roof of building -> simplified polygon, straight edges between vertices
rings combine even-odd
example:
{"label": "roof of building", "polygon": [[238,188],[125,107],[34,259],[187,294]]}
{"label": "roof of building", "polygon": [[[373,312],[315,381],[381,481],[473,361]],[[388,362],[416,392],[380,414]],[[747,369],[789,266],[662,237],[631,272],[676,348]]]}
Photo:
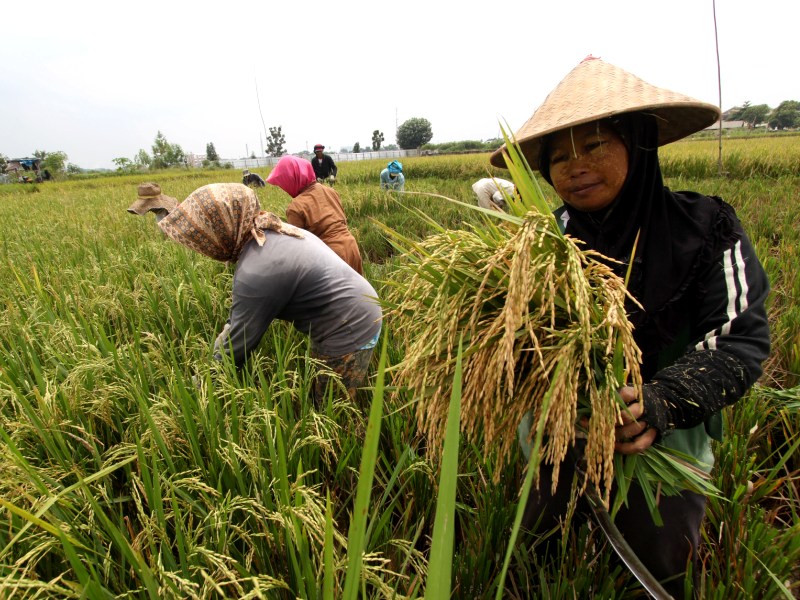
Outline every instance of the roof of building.
{"label": "roof of building", "polygon": [[[722,129],[732,129],[746,127],[748,122],[742,120],[738,120],[728,121],[722,120]],[[720,128],[720,121],[716,121],[715,123],[706,128],[706,130],[714,130]]]}

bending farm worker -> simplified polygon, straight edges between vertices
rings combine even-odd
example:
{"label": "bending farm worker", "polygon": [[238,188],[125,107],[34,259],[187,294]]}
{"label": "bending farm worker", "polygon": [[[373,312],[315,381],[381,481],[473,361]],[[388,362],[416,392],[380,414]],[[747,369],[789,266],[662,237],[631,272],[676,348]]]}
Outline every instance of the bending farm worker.
{"label": "bending farm worker", "polygon": [[472,184],[472,189],[476,196],[478,205],[483,208],[507,211],[506,196],[512,196],[515,192],[515,187],[513,183],[504,179],[496,178],[483,178]]}
{"label": "bending farm worker", "polygon": [[380,188],[386,190],[404,191],[405,177],[403,173],[403,167],[401,162],[394,160],[389,162],[386,168],[381,171],[380,176]]}
{"label": "bending farm worker", "polygon": [[338,170],[331,156],[324,154],[325,145],[317,144],[313,147],[315,156],[310,161],[317,181],[321,183],[327,183],[332,185],[335,182]]}
{"label": "bending farm worker", "polygon": [[294,156],[283,156],[267,178],[267,182],[282,189],[293,198],[286,209],[286,219],[291,224],[314,233],[359,274],[363,274],[363,265],[357,241],[348,228],[346,218],[339,194],[331,188],[320,184],[316,178],[309,162]]}
{"label": "bending farm worker", "polygon": [[265,181],[261,176],[255,173],[252,173],[248,170],[243,170],[242,184],[245,185],[255,187],[265,187],[266,185]]}
{"label": "bending farm worker", "polygon": [[[274,318],[290,322],[296,329],[310,336],[312,355],[326,363],[329,368],[340,375],[351,397],[364,380],[372,353],[380,332],[382,315],[374,288],[313,234],[282,222],[275,214],[261,211],[255,192],[246,186],[237,183],[207,185],[194,191],[159,224],[167,236],[179,243],[216,260],[236,263],[233,285],[230,318],[215,343],[215,356],[219,360],[230,354],[239,367],[257,346]],[[315,397],[320,400],[328,380],[320,376],[315,382]]]}
{"label": "bending farm worker", "polygon": [[[713,124],[720,116],[716,106],[652,85],[600,59],[589,57],[571,71],[514,136],[527,160],[550,183],[564,204],[554,212],[564,231],[615,262],[608,263],[622,278],[631,265],[628,289],[637,302],[629,302],[627,312],[643,357],[641,368],[643,383],[641,395],[632,387],[623,387],[619,393],[630,409],[616,428],[616,452],[637,453],[657,442],[688,454],[709,467],[714,463],[709,441],[722,435],[720,410],[740,399],[761,374],[770,346],[765,302],[769,281],[732,207],[719,198],[690,191],[673,192],[663,184],[657,147],[680,139]],[[691,492],[659,498],[663,527],[653,523],[640,488],[634,484],[614,521],[641,561],[675,598],[683,598],[686,567],[691,564],[696,586],[700,569],[697,551],[706,498]],[[542,467],[540,485],[526,507],[525,524],[542,532],[550,530],[566,512],[575,465],[563,462],[555,493],[551,493],[552,470]],[[505,162],[504,146],[492,154],[491,163],[501,168]],[[580,498],[576,518],[586,515],[585,499]],[[520,437],[529,436],[523,425]]]}

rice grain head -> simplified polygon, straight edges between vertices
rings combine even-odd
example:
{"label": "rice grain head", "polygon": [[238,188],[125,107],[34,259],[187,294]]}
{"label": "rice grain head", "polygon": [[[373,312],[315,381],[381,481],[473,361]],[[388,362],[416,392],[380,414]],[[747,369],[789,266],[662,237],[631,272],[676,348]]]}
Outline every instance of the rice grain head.
{"label": "rice grain head", "polygon": [[[387,301],[388,315],[398,329],[405,332],[405,357],[396,369],[396,381],[411,389],[419,400],[417,418],[435,452],[442,446],[455,363],[453,352],[461,335],[464,340],[461,428],[472,441],[483,439],[484,451],[497,453],[500,464],[507,462],[517,449],[516,428],[526,412],[532,411],[535,423],[543,423],[546,438],[542,459],[554,465],[556,482],[559,468],[574,440],[579,410],[592,411],[586,446],[587,481],[602,487],[608,496],[613,475],[614,427],[620,412],[616,391],[623,384],[641,385],[639,373],[640,358],[625,311],[626,294],[624,283],[594,252],[582,250],[573,239],[560,234],[551,215],[530,210],[515,226],[498,226],[441,232],[407,249]],[[620,380],[613,366],[622,360],[624,380]],[[547,410],[541,403],[548,394],[551,400]]]}

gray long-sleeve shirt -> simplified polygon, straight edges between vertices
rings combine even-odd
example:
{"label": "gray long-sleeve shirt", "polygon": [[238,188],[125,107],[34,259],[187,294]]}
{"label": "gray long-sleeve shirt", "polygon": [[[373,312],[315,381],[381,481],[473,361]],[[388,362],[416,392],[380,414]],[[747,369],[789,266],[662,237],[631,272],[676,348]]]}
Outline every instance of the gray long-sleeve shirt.
{"label": "gray long-sleeve shirt", "polygon": [[339,356],[359,350],[380,331],[382,313],[376,299],[377,294],[369,282],[357,273],[317,237],[307,231],[301,239],[266,230],[266,242],[262,248],[253,240],[246,244],[239,258],[234,277],[230,321],[229,343],[236,363],[241,364],[249,353],[257,346],[273,319],[289,321],[300,331],[310,336],[313,350],[324,356]]}

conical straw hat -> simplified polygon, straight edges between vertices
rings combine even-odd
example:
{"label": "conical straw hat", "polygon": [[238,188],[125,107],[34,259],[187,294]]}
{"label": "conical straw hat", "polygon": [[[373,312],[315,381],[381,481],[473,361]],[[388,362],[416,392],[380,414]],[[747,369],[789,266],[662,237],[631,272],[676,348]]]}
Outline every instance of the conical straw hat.
{"label": "conical straw hat", "polygon": [[[528,121],[514,135],[532,169],[538,170],[542,138],[556,131],[622,113],[642,111],[656,116],[659,132],[659,146],[672,142],[712,125],[720,116],[720,110],[715,106],[675,92],[654,86],[626,71],[597,58],[587,57],[564,78],[549,95]],[[504,145],[493,153],[490,159],[491,164],[501,168],[505,166]]]}

